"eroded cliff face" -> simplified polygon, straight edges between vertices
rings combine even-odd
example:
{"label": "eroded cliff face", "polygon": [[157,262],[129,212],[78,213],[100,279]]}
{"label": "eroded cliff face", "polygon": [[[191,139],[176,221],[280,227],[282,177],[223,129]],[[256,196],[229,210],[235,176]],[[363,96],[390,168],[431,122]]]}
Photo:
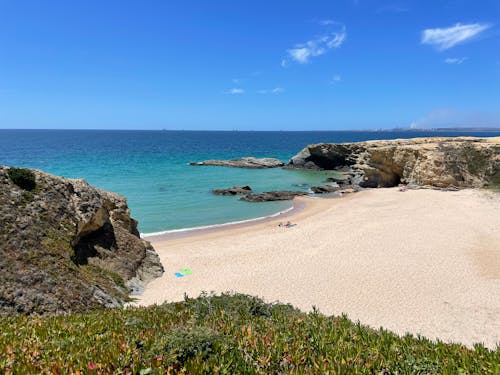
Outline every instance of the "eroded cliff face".
{"label": "eroded cliff face", "polygon": [[149,243],[139,238],[136,221],[130,217],[130,211],[124,197],[92,187],[83,179],[66,179],[38,171],[33,171],[36,179],[36,188],[31,191],[23,190],[8,177],[8,167],[0,167],[0,313],[37,313],[41,314],[57,312],[83,311],[96,308],[121,306],[128,298],[130,292],[141,288],[143,284],[163,273],[163,268],[156,253]]}
{"label": "eroded cliff face", "polygon": [[500,138],[485,138],[463,137],[453,138],[435,137],[391,140],[338,144],[314,144],[308,146],[290,160],[288,167],[293,168],[336,170],[351,174],[355,183],[362,187],[387,187],[396,186],[400,183],[446,187],[454,186],[459,188],[472,187],[479,187],[496,182],[500,179]]}

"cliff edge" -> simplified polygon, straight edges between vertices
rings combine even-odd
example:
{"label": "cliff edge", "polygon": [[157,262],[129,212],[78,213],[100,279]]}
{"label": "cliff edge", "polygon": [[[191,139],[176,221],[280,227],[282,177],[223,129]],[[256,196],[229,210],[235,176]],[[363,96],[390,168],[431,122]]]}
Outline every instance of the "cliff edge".
{"label": "cliff edge", "polygon": [[458,188],[477,187],[500,182],[500,137],[485,138],[465,137],[448,138],[442,137],[424,138],[368,141],[363,142],[336,144],[326,143],[309,145],[291,159],[287,167],[290,168],[336,170],[349,174],[354,184],[364,187],[387,187],[396,186],[401,183],[442,187],[448,187],[453,186]]}
{"label": "cliff edge", "polygon": [[4,167],[0,168],[0,313],[13,313],[38,314],[87,311],[104,307],[117,307],[128,301],[130,292],[140,290],[143,284],[163,273],[163,268],[156,253],[150,244],[139,237],[136,221],[130,217],[130,212],[125,197],[92,187],[84,179],[66,179],[39,171]]}

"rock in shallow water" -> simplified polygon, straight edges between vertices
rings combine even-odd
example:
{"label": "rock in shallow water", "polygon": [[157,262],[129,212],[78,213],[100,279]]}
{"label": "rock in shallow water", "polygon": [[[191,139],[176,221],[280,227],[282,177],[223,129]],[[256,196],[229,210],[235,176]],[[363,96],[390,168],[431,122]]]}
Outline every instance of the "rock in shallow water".
{"label": "rock in shallow water", "polygon": [[268,192],[258,193],[253,194],[249,194],[239,199],[248,202],[260,202],[273,201],[292,200],[294,197],[307,195],[307,193],[302,191],[272,191]]}
{"label": "rock in shallow water", "polygon": [[264,158],[245,157],[241,158],[228,160],[209,160],[198,162],[190,162],[189,165],[196,166],[220,166],[240,168],[248,168],[257,169],[274,168],[284,166],[284,163],[280,160],[273,158]]}
{"label": "rock in shallow water", "polygon": [[233,187],[225,189],[216,189],[212,190],[212,193],[216,195],[238,195],[249,194],[252,190],[250,186],[233,186]]}

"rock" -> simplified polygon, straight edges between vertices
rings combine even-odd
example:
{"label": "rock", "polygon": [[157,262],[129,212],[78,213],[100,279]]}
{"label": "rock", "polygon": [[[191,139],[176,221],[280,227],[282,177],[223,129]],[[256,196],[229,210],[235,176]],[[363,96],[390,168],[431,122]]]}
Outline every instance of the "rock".
{"label": "rock", "polygon": [[339,184],[339,185],[344,184],[351,184],[352,182],[351,178],[355,177],[351,174],[344,174],[340,177],[329,177],[324,181],[327,182],[333,182]]}
{"label": "rock", "polygon": [[248,186],[233,186],[233,187],[225,189],[216,189],[212,190],[212,193],[218,195],[241,195],[250,193],[253,190]]}
{"label": "rock", "polygon": [[245,157],[236,159],[228,160],[209,160],[198,162],[190,162],[189,165],[198,166],[222,166],[240,168],[251,168],[255,169],[274,168],[284,166],[284,163],[280,160],[272,158],[264,158]]}
{"label": "rock", "polygon": [[348,188],[346,189],[342,189],[337,191],[337,193],[346,194],[354,193],[358,191],[357,190],[352,188]]}
{"label": "rock", "polygon": [[150,244],[139,237],[136,221],[130,217],[130,212],[125,197],[92,187],[83,179],[66,179],[35,170],[36,189],[28,192],[15,185],[7,175],[8,167],[0,167],[0,286],[0,313],[14,313],[39,314],[89,311],[97,308],[121,306],[128,298],[129,291],[140,289],[146,282],[164,273],[158,256]]}
{"label": "rock", "polygon": [[396,186],[401,183],[432,186],[437,187],[481,187],[494,181],[500,177],[500,137],[492,138],[458,137],[453,138],[436,137],[432,138],[423,138],[388,140],[338,144],[317,144],[309,145],[291,159],[287,167],[292,168],[343,171],[352,175],[351,182],[353,186],[370,187],[387,187]]}
{"label": "rock", "polygon": [[253,194],[249,194],[239,199],[248,202],[259,202],[272,201],[291,200],[297,196],[307,195],[307,193],[302,191],[269,191],[271,192],[266,192]]}
{"label": "rock", "polygon": [[322,185],[320,186],[313,186],[310,188],[313,193],[316,194],[322,194],[335,192],[339,190],[341,188],[329,185]]}

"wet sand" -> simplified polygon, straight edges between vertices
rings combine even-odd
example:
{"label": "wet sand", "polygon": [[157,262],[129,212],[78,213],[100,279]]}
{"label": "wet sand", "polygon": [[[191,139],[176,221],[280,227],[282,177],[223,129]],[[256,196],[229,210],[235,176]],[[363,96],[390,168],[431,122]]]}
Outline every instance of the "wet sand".
{"label": "wet sand", "polygon": [[[182,300],[185,293],[195,298],[203,291],[214,292],[232,291],[259,296],[267,300],[288,303],[309,312],[314,304],[325,315],[345,313],[352,319],[376,328],[381,326],[399,334],[410,333],[469,345],[480,341],[492,349],[500,339],[500,195],[474,190],[447,192],[432,190],[410,190],[403,193],[395,189],[373,189],[335,199],[296,198],[297,209],[286,216],[233,226],[200,231],[182,236],[148,237],[159,254],[165,269],[165,275],[149,283],[137,303],[143,305]],[[192,270],[192,274],[178,279],[174,274],[185,268]],[[278,227],[279,222],[289,220],[298,225],[291,228]]]}

